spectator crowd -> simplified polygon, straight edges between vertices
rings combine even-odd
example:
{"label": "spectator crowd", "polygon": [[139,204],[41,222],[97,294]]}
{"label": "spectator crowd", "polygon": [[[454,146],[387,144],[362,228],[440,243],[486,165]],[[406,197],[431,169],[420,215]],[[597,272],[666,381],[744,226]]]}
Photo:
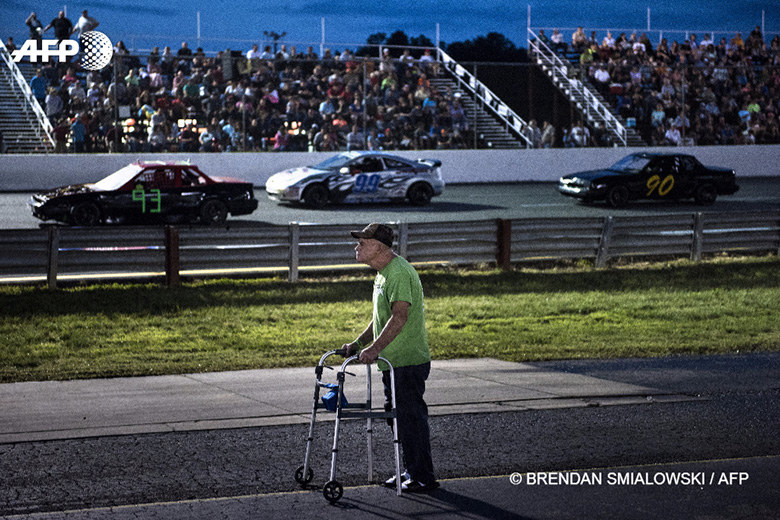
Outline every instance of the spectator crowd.
{"label": "spectator crowd", "polygon": [[[310,46],[304,53],[283,44],[277,48],[253,46],[248,52],[226,50],[209,58],[200,47],[193,51],[185,41],[177,50],[156,47],[146,56],[131,55],[121,40],[114,47],[114,64],[99,71],[80,70],[79,61],[43,64],[29,85],[53,125],[57,152],[145,152],[292,151],[459,149],[475,141],[460,95],[430,84],[440,71],[429,50],[414,55],[408,49],[395,56],[386,48],[381,59],[358,58],[349,49],[318,56]],[[548,38],[541,29],[538,38],[577,64],[581,75],[595,85],[650,145],[688,145],[780,143],[777,115],[780,108],[780,36],[766,43],[758,27],[744,41],[739,33],[715,44],[707,34],[700,42],[693,33],[683,43],[662,41],[655,47],[645,35],[607,34],[600,40],[578,28],[569,44],[557,30]],[[589,127],[578,121],[559,132],[546,120],[540,128],[533,120],[525,131],[532,147],[611,146],[611,137],[596,125]],[[52,27],[60,40],[99,24],[84,11],[75,26],[62,13],[44,28],[33,12],[27,22],[31,38],[39,38]]]}
{"label": "spectator crowd", "polygon": [[564,56],[568,56],[579,68],[580,77],[585,77],[612,103],[626,120],[634,124],[646,143],[655,146],[757,144],[780,144],[779,114],[780,108],[780,36],[776,35],[767,42],[758,26],[744,39],[739,31],[731,38],[722,37],[716,42],[706,33],[700,41],[696,34],[689,34],[682,43],[664,38],[655,46],[645,34],[617,35],[608,32],[599,40],[593,31],[589,37],[580,26],[572,35],[571,44],[556,30],[549,38],[540,30],[539,39]]}

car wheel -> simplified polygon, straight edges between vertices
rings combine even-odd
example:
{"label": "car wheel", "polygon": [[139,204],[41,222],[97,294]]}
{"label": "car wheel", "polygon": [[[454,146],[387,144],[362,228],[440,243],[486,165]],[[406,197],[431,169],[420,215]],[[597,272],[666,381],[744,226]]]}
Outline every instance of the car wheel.
{"label": "car wheel", "polygon": [[606,200],[609,206],[616,208],[624,207],[628,204],[629,200],[629,192],[627,186],[617,186],[611,187],[608,191],[606,196]]}
{"label": "car wheel", "polygon": [[225,203],[216,199],[211,199],[204,202],[200,209],[200,219],[203,224],[208,225],[219,225],[224,223],[227,219],[228,209]]}
{"label": "car wheel", "polygon": [[429,204],[433,196],[433,190],[431,186],[425,183],[416,183],[410,187],[407,193],[407,197],[411,203],[416,206],[424,206]]}
{"label": "car wheel", "polygon": [[102,218],[100,208],[92,202],[84,202],[78,204],[71,209],[71,220],[74,225],[79,226],[96,226],[102,222]]}
{"label": "car wheel", "polygon": [[302,199],[305,205],[314,209],[321,209],[327,204],[329,196],[328,190],[323,184],[313,184],[306,188],[303,194]]}
{"label": "car wheel", "polygon": [[694,195],[694,199],[697,204],[704,205],[712,205],[715,201],[717,197],[717,190],[714,185],[707,183],[698,186],[695,190]]}

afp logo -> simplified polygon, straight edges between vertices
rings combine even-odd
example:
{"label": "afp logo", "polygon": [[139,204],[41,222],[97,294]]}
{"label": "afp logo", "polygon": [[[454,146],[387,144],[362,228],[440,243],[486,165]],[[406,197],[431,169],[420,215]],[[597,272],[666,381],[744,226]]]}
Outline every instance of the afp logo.
{"label": "afp logo", "polygon": [[[58,44],[58,40],[41,40],[41,49],[37,49],[36,40],[27,40],[21,48],[12,53],[14,62],[18,63],[25,57],[29,58],[31,63],[37,63],[39,57],[43,63],[48,62],[50,58],[55,57],[62,62],[79,53],[79,43],[74,40],[63,40]],[[96,31],[90,31],[82,34],[80,39],[84,48],[81,63],[83,68],[89,70],[99,70],[105,67],[110,62],[113,55],[113,46],[111,41],[104,33]]]}

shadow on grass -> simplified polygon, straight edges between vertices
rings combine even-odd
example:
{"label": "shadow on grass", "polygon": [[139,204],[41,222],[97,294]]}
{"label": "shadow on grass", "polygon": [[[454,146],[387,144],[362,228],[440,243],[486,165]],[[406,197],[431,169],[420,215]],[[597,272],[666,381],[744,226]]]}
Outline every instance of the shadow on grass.
{"label": "shadow on grass", "polygon": [[[294,283],[279,279],[227,279],[189,282],[176,289],[167,289],[158,284],[110,284],[74,286],[54,291],[41,287],[0,287],[0,317],[60,316],[83,313],[134,315],[153,315],[174,311],[224,306],[229,307],[371,301],[372,275],[368,274],[359,276],[317,277]],[[478,271],[433,269],[420,271],[426,298],[542,293],[643,291],[647,290],[684,291],[730,290],[780,287],[780,272],[776,256],[692,264],[683,262],[645,267],[598,270],[592,268],[500,271]]]}

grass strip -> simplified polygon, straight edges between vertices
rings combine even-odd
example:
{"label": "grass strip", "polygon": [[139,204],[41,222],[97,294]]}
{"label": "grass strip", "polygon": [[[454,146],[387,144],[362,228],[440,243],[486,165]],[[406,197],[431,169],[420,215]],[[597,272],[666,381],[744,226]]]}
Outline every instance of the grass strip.
{"label": "grass strip", "polygon": [[[0,382],[150,375],[315,365],[322,353],[356,337],[371,317],[372,274],[367,269],[363,275],[315,278],[293,284],[280,279],[222,280],[193,281],[173,290],[154,284],[83,285],[52,291],[36,286],[0,286]],[[618,267],[602,270],[585,267],[504,271],[434,269],[422,270],[430,343],[434,359],[489,357],[518,362],[560,359],[632,357],[746,352],[780,350],[780,261],[774,256],[757,258],[721,259],[695,264],[684,261]]]}

